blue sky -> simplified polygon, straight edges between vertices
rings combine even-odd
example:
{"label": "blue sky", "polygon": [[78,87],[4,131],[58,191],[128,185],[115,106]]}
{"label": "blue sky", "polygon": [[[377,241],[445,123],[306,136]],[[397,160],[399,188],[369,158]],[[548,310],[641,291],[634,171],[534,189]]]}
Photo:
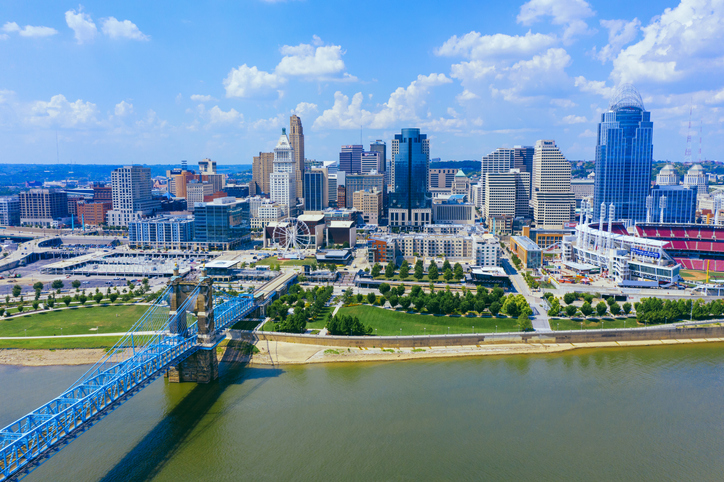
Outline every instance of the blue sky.
{"label": "blue sky", "polygon": [[661,2],[542,0],[514,3],[499,2],[277,1],[254,0],[239,2],[85,2],[76,4],[57,2],[3,1],[0,12],[0,163],[55,163],[57,134],[61,162],[92,163],[176,163],[210,157],[223,164],[249,164],[254,153],[270,150],[293,112],[301,116],[306,136],[306,158],[337,160],[340,145],[389,139],[403,127],[418,126],[431,137],[431,156],[446,159],[477,159],[498,147],[534,144],[537,139],[555,139],[568,159],[593,159],[597,122],[616,86],[629,81],[639,89],[654,122],[654,159],[684,160],[690,104],[693,108],[694,161],[698,156],[698,131],[701,123],[703,159],[719,159],[723,145],[724,63],[724,0],[700,0]]}

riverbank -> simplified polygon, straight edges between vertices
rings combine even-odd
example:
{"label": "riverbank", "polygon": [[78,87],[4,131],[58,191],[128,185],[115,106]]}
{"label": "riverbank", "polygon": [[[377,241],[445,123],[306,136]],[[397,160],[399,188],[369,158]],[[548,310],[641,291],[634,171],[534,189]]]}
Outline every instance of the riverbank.
{"label": "riverbank", "polygon": [[[230,347],[219,353],[219,361],[224,362],[247,362],[252,366],[268,367],[288,365],[392,361],[439,358],[555,353],[580,349],[597,349],[648,346],[677,345],[724,342],[724,338],[699,338],[695,339],[676,339],[606,342],[562,343],[521,343],[408,348],[375,348],[339,347],[261,340],[254,343],[259,351],[250,357]],[[106,351],[101,349],[39,350],[6,349],[0,351],[0,365],[37,366],[70,365],[94,364]]]}

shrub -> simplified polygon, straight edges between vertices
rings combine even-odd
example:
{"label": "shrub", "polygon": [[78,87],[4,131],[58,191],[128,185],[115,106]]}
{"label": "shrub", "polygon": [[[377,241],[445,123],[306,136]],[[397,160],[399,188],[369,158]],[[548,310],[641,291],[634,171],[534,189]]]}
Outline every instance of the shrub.
{"label": "shrub", "polygon": [[572,317],[576,314],[577,310],[578,309],[574,306],[570,305],[565,307],[565,311],[568,317]]}

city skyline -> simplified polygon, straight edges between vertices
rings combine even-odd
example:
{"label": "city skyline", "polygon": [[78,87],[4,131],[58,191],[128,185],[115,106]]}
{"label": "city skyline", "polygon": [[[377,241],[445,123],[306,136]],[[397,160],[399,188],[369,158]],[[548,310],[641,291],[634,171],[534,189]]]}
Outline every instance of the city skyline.
{"label": "city skyline", "polygon": [[[343,20],[346,8],[332,9],[314,2],[249,2],[220,11],[191,4],[142,8],[140,3],[110,5],[86,1],[80,6],[17,2],[0,6],[0,105],[0,139],[5,153],[0,163],[46,163],[171,164],[183,159],[212,157],[222,164],[250,164],[253,155],[273,150],[278,131],[293,113],[300,116],[306,128],[305,156],[323,161],[336,159],[341,145],[389,141],[401,128],[416,127],[429,134],[433,156],[445,159],[478,159],[499,147],[534,144],[538,139],[555,139],[567,159],[594,159],[597,121],[620,82],[633,82],[657,126],[653,157],[657,160],[683,161],[692,104],[693,161],[697,161],[700,120],[704,159],[718,159],[722,148],[719,105],[724,101],[718,47],[723,6],[706,2],[640,3],[634,12],[617,4],[579,0],[533,0],[509,5],[447,5],[444,11],[421,4],[411,15],[415,23],[435,19],[433,29],[391,28],[395,16],[381,15],[358,36]],[[369,10],[389,11],[387,4],[369,2]],[[392,46],[405,42],[404,59]]]}

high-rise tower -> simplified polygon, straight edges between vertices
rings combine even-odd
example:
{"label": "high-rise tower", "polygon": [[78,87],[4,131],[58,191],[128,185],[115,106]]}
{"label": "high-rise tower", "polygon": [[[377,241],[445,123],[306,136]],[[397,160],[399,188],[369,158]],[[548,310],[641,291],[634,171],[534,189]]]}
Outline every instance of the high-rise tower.
{"label": "high-rise tower", "polygon": [[[623,84],[612,99],[608,111],[602,114],[598,130],[595,165],[594,206],[615,204],[618,219],[633,221],[646,221],[646,198],[649,193],[652,167],[653,143],[653,124],[650,120],[650,112],[646,111],[641,96],[631,84]],[[594,215],[598,217],[598,212],[594,208]]]}
{"label": "high-rise tower", "polygon": [[401,134],[396,134],[393,142],[394,164],[394,192],[389,197],[389,205],[390,225],[407,228],[418,229],[431,222],[431,201],[428,189],[429,151],[429,140],[425,134],[421,134],[418,128],[402,129]]}
{"label": "high-rise tower", "polygon": [[534,210],[534,216],[537,227],[558,229],[562,228],[564,224],[573,220],[575,208],[575,197],[571,189],[571,166],[553,140],[538,140],[536,144],[533,159],[533,178],[532,199]]}
{"label": "high-rise tower", "polygon": [[292,115],[290,118],[290,134],[289,139],[294,153],[296,192],[296,196],[300,198],[304,197],[303,190],[303,176],[305,165],[305,154],[303,129],[301,119],[296,115]]}

